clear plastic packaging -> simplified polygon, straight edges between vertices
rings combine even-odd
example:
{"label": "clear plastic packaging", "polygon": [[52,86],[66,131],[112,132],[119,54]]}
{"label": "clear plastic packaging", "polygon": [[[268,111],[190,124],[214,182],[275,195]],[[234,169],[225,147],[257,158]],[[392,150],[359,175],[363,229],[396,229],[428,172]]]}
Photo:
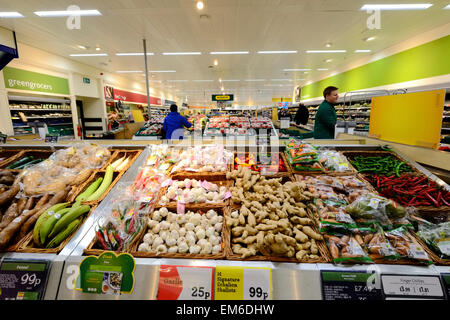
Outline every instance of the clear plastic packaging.
{"label": "clear plastic packaging", "polygon": [[450,259],[450,221],[445,222],[438,224],[433,224],[423,220],[418,224],[418,230],[417,235],[442,259]]}
{"label": "clear plastic packaging", "polygon": [[432,261],[424,249],[414,238],[405,227],[401,227],[387,232],[385,234],[396,251],[401,257],[413,260],[418,261],[425,264],[432,264]]}
{"label": "clear plastic packaging", "polygon": [[332,257],[333,263],[338,264],[355,263],[353,264],[361,263],[365,264],[369,263],[373,263],[372,259],[368,256],[364,250],[352,234],[334,233],[329,233],[324,235]]}
{"label": "clear plastic packaging", "polygon": [[324,167],[326,172],[327,171],[340,172],[350,171],[350,165],[346,157],[340,153],[336,151],[330,150],[320,150],[318,155],[319,161]]}

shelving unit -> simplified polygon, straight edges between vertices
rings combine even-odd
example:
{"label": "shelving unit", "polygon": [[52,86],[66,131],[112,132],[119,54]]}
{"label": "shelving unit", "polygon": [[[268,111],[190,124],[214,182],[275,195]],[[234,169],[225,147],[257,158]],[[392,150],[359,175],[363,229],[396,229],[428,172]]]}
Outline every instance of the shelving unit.
{"label": "shelving unit", "polygon": [[[12,121],[15,135],[19,136],[34,133],[32,122],[43,122],[49,134],[58,134],[59,136],[70,137],[74,135],[73,127],[72,114],[69,99],[59,98],[61,99],[26,96],[10,96],[8,97]],[[19,115],[22,113],[24,118]]]}

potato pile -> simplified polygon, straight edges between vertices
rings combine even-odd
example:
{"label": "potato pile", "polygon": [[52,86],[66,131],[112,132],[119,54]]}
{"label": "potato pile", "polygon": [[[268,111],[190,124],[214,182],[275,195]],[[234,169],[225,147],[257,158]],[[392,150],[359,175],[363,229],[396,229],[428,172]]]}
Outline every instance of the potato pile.
{"label": "potato pile", "polygon": [[241,205],[240,210],[231,212],[231,218],[226,218],[226,223],[231,229],[232,241],[231,245],[233,253],[240,254],[243,259],[249,257],[257,255],[286,257],[295,258],[300,261],[307,259],[316,259],[320,257],[316,241],[323,241],[323,236],[313,230],[313,221],[307,217],[305,202],[311,200],[312,194],[306,191],[306,184],[299,182],[287,182],[282,185],[282,178],[274,179],[268,179],[247,168],[239,167],[240,169],[227,173],[227,179],[234,179],[236,183],[232,190],[232,200],[234,204]]}

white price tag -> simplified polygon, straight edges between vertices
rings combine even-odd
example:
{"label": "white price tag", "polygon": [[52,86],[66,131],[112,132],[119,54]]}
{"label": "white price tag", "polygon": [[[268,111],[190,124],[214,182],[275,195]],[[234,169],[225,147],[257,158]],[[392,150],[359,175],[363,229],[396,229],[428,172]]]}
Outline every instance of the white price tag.
{"label": "white price tag", "polygon": [[160,275],[158,291],[158,300],[213,300],[214,267],[199,267],[177,266],[163,266],[160,267]]}
{"label": "white price tag", "polygon": [[271,284],[272,286],[271,277],[271,269],[255,268],[249,268],[245,267],[243,272],[244,278],[244,284],[243,288],[244,300],[272,300],[271,291]]}
{"label": "white price tag", "polygon": [[383,290],[385,295],[393,296],[414,297],[424,297],[443,298],[444,295],[439,276],[426,276],[404,275],[381,275],[382,284]]}

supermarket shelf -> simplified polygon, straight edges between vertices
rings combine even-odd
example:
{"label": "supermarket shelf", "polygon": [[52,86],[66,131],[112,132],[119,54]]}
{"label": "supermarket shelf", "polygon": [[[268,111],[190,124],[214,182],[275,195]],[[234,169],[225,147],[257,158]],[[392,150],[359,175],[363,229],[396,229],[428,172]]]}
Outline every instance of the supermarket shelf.
{"label": "supermarket shelf", "polygon": [[[25,117],[28,119],[55,119],[68,118],[72,118],[72,116],[61,116],[45,117],[36,117],[32,116],[34,117]],[[21,118],[19,117],[12,117],[13,120],[21,120]]]}
{"label": "supermarket shelf", "polygon": [[10,108],[10,111],[38,111],[55,112],[53,111],[60,112],[71,112],[71,109],[28,109],[14,108]]}

